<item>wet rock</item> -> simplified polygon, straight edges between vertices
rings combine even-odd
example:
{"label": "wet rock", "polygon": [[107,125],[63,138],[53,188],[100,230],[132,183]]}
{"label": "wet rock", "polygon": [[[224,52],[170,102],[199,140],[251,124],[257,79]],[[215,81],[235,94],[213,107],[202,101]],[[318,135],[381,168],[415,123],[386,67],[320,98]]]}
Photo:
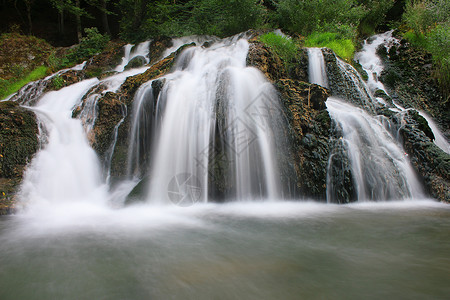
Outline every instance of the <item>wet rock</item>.
{"label": "wet rock", "polygon": [[58,90],[67,86],[74,84],[83,80],[87,77],[84,71],[76,70],[69,70],[67,71],[62,73],[58,75],[56,75],[50,79],[43,92],[47,92],[53,90]]}
{"label": "wet rock", "polygon": [[306,49],[302,49],[298,51],[296,56],[290,62],[285,62],[273,51],[263,43],[256,39],[250,40],[249,52],[247,58],[247,65],[256,67],[265,74],[268,79],[274,82],[278,79],[287,78],[308,82],[308,58]]}
{"label": "wet rock", "polygon": [[326,65],[328,80],[330,87],[331,95],[342,98],[364,109],[371,114],[375,114],[376,108],[372,100],[371,96],[358,72],[350,65],[343,62],[338,59],[332,50],[326,48],[322,51]]}
{"label": "wet rock", "polygon": [[114,70],[115,67],[121,63],[122,58],[124,55],[124,51],[123,47],[125,44],[120,41],[110,41],[105,48],[103,52],[91,58],[86,64],[84,71],[88,78],[97,77],[101,77],[102,74]]}
{"label": "wet rock", "polygon": [[280,93],[281,101],[285,110],[289,125],[287,134],[290,138],[290,142],[292,145],[291,159],[294,163],[295,175],[291,180],[295,179],[298,192],[298,196],[306,197],[324,201],[326,198],[326,185],[328,157],[330,150],[330,138],[331,120],[326,109],[325,102],[329,95],[328,91],[321,86],[289,79],[279,79],[275,85]]}
{"label": "wet rock", "polygon": [[17,102],[6,101],[0,103],[0,215],[10,213],[14,207],[16,190],[21,182],[24,170],[26,166],[31,160],[37,150],[39,145],[37,136],[38,132],[37,122],[34,113],[19,106]]}
{"label": "wet rock", "polygon": [[125,67],[124,69],[127,70],[135,68],[138,68],[143,66],[146,64],[146,60],[145,57],[141,56],[137,56],[135,57],[129,61],[129,62]]}
{"label": "wet rock", "polygon": [[[328,200],[331,203],[338,203],[340,204],[353,202],[357,201],[356,189],[353,182],[353,177],[351,167],[351,163],[348,154],[347,146],[342,138],[336,138],[331,140],[331,144],[330,149],[332,149],[330,154],[327,172],[328,180],[327,184],[329,189]],[[342,133],[335,132],[332,136],[342,136]]]}
{"label": "wet rock", "polygon": [[163,54],[165,50],[173,46],[173,43],[172,38],[165,36],[161,36],[156,38],[151,42],[150,48],[151,46],[151,50],[149,54],[150,62],[150,63],[154,63],[160,59],[161,59]]}
{"label": "wet rock", "polygon": [[425,127],[423,122],[417,112],[411,110],[406,112],[402,120],[404,125],[399,129],[404,142],[404,147],[413,165],[422,178],[425,186],[429,194],[433,197],[444,202],[450,203],[450,155],[446,153],[436,146],[421,128]]}
{"label": "wet rock", "polygon": [[384,84],[394,101],[406,108],[415,108],[427,112],[437,122],[448,139],[450,136],[450,87],[440,87],[434,73],[435,71],[432,65],[432,58],[430,54],[423,50],[415,48],[403,39],[400,44],[392,46],[389,52],[384,51],[382,57],[385,68],[381,75],[380,79]]}
{"label": "wet rock", "polygon": [[165,81],[159,78],[167,74],[172,68],[176,59],[182,50],[192,46],[193,45],[185,45],[167,57],[156,63],[143,73],[134,76],[128,77],[119,90],[115,93],[106,93],[99,101],[99,108],[97,120],[93,130],[100,139],[101,140],[92,146],[104,155],[109,148],[107,146],[112,144],[113,140],[115,127],[120,120],[124,118],[117,132],[117,141],[111,159],[111,168],[110,172],[112,177],[123,177],[126,173],[127,157],[130,128],[131,124],[130,117],[134,97],[138,89],[145,83],[151,80],[155,80],[152,85],[157,92],[161,90]]}

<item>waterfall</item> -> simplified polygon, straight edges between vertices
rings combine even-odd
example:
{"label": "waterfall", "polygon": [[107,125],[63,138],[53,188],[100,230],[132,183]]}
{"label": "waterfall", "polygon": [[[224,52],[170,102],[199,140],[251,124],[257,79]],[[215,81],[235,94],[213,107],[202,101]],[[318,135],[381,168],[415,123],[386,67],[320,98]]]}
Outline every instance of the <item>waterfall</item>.
{"label": "waterfall", "polygon": [[382,120],[369,114],[363,110],[331,96],[326,103],[330,115],[342,132],[343,141],[347,149],[358,201],[383,200],[411,198],[419,198],[423,196],[420,183],[415,174],[406,154],[397,141],[384,126]]}
{"label": "waterfall", "polygon": [[115,69],[115,71],[119,72],[123,72],[125,68],[132,59],[138,57],[142,57],[145,59],[146,65],[149,61],[149,51],[150,42],[152,41],[146,41],[137,45],[128,44],[124,46],[124,58],[123,56],[122,61]]}
{"label": "waterfall", "polygon": [[372,93],[379,89],[387,93],[386,89],[381,81],[379,81],[379,77],[384,69],[383,63],[380,58],[376,53],[379,46],[383,45],[389,50],[392,45],[400,43],[397,39],[392,36],[393,31],[388,31],[388,32],[381,34],[376,35],[365,41],[363,47],[360,52],[355,54],[355,60],[359,62],[368,75],[367,85]]}
{"label": "waterfall", "polygon": [[155,92],[155,81],[142,86],[135,99],[133,111],[134,116],[129,161],[129,173],[142,175],[142,155],[151,147],[152,158],[149,163],[149,198],[151,202],[163,203],[188,194],[191,200],[206,202],[212,200],[228,199],[279,198],[280,194],[278,169],[274,152],[274,135],[271,126],[273,121],[281,112],[275,90],[260,71],[254,68],[246,67],[246,58],[249,46],[247,40],[235,38],[219,41],[207,48],[197,46],[185,49],[177,61],[174,72],[158,80],[165,83]]}
{"label": "waterfall", "polygon": [[308,70],[309,72],[309,79],[310,83],[318,84],[324,87],[328,88],[328,83],[325,65],[322,50],[319,48],[308,48],[308,52],[309,66]]}
{"label": "waterfall", "polygon": [[[367,86],[353,67],[338,58],[336,62],[341,78],[345,79],[345,83],[340,82],[332,84],[332,90],[342,98],[330,97],[326,103],[328,111],[335,125],[337,138],[329,160],[327,174],[327,197],[329,202],[333,202],[335,197],[347,198],[343,201],[351,201],[353,196],[348,194],[354,190],[356,200],[360,201],[379,200],[396,200],[408,198],[419,198],[423,196],[421,185],[399,141],[392,135],[390,122],[383,116],[373,117],[376,105],[372,98],[373,88],[383,88],[382,83],[377,81],[376,73],[382,71],[382,67],[378,66],[379,60],[374,63],[363,54],[359,54],[362,63],[370,62],[370,68],[374,70],[375,77],[369,76],[371,85]],[[321,71],[325,63],[321,49],[308,49],[310,69],[309,70],[311,83],[324,83],[327,79],[327,74]],[[345,173],[350,174],[353,188],[335,180],[345,180]],[[338,174],[333,174],[334,159],[339,159]],[[344,97],[350,97],[353,102],[361,107],[357,107]],[[344,193],[335,189],[348,189]],[[339,195],[348,193],[343,197]],[[345,89],[351,89],[350,93]]]}
{"label": "waterfall", "polygon": [[[355,54],[355,58],[361,65],[363,69],[367,72],[368,76],[367,84],[371,92],[374,93],[378,90],[383,90],[388,96],[389,94],[381,81],[379,81],[379,77],[384,69],[384,66],[380,58],[376,52],[379,47],[384,46],[388,52],[392,46],[400,43],[396,38],[392,36],[393,31],[389,31],[382,34],[376,35],[365,41],[361,51]],[[446,153],[450,153],[450,145],[446,138],[432,118],[424,112],[418,111],[420,115],[426,119],[435,137],[434,143]],[[405,108],[394,102],[393,103],[396,109],[401,111],[405,111]],[[377,98],[381,103],[384,100]]]}
{"label": "waterfall", "polygon": [[59,91],[49,92],[44,95],[32,109],[36,112],[39,120],[46,130],[48,143],[37,154],[26,171],[21,191],[21,198],[31,202],[41,204],[45,203],[54,204],[65,202],[105,199],[101,173],[101,167],[95,152],[90,146],[80,120],[72,118],[72,110],[81,100],[84,94],[92,87],[98,83],[98,79],[90,79],[64,88]]}

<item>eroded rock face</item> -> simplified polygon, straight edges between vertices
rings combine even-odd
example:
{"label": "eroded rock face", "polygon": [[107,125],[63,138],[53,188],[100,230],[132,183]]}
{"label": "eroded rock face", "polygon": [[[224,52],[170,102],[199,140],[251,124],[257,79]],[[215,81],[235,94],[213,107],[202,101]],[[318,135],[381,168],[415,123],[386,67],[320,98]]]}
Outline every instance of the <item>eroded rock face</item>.
{"label": "eroded rock face", "polygon": [[400,129],[400,133],[403,139],[405,151],[407,152],[412,163],[415,168],[422,177],[425,187],[432,197],[444,202],[450,203],[450,155],[446,153],[436,146],[427,135],[423,130],[423,119],[414,109],[406,112],[403,118],[404,125]]}
{"label": "eroded rock face", "polygon": [[364,109],[369,113],[374,114],[376,110],[368,90],[365,87],[358,72],[353,67],[348,64],[345,64],[338,59],[333,51],[329,49],[323,49],[323,54],[326,65],[327,74],[331,92],[331,95],[345,99],[355,105]]}
{"label": "eroded rock face", "polygon": [[20,183],[27,163],[31,161],[32,157],[38,149],[38,128],[35,115],[30,111],[20,107],[18,103],[10,101],[0,102],[0,215],[10,213],[14,208],[15,194]]}
{"label": "eroded rock face", "polygon": [[399,45],[395,45],[387,52],[386,48],[380,47],[377,52],[383,60],[385,67],[380,79],[384,84],[394,101],[401,104],[404,108],[413,108],[422,110],[428,112],[440,126],[447,138],[450,138],[450,86],[444,90],[439,87],[432,65],[432,55],[426,52],[417,50],[404,40],[402,40]]}
{"label": "eroded rock face", "polygon": [[306,51],[300,51],[296,62],[289,64],[284,64],[278,56],[268,47],[258,41],[252,41],[247,59],[247,65],[255,67],[262,71],[274,84],[279,93],[282,106],[288,121],[289,127],[285,129],[284,135],[288,137],[288,144],[289,157],[279,157],[283,184],[288,185],[294,182],[295,190],[292,196],[311,198],[318,200],[325,201],[326,197],[326,176],[328,159],[330,148],[331,120],[327,111],[325,102],[329,96],[329,91],[321,86],[307,83],[308,73],[308,63]]}
{"label": "eroded rock face", "polygon": [[326,109],[325,102],[329,96],[328,90],[320,86],[290,79],[279,79],[275,85],[280,93],[281,102],[285,108],[286,115],[292,132],[291,136],[292,150],[291,154],[295,165],[297,184],[300,196],[311,198],[324,201],[326,198],[326,175],[329,152],[331,120]]}

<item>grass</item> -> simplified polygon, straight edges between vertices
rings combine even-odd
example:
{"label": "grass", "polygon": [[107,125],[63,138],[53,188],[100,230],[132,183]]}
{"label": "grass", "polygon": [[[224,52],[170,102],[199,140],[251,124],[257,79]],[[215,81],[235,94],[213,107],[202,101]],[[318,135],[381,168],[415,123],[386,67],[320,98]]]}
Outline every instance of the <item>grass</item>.
{"label": "grass", "polygon": [[337,33],[328,32],[318,33],[317,32],[308,36],[305,41],[305,46],[310,47],[326,47],[331,49],[339,56],[347,61],[351,61],[353,57],[355,51],[355,47],[351,39],[343,39],[339,38]]}
{"label": "grass", "polygon": [[3,99],[12,94],[16,92],[25,85],[30,82],[33,81],[40,79],[46,76],[48,68],[44,66],[40,66],[35,69],[26,76],[17,80],[13,81],[9,80],[10,81],[4,81],[2,84],[0,91],[0,99]]}
{"label": "grass", "polygon": [[271,32],[260,36],[260,41],[261,41],[272,49],[282,60],[286,65],[291,61],[297,56],[297,52],[299,48],[296,42],[289,38]]}

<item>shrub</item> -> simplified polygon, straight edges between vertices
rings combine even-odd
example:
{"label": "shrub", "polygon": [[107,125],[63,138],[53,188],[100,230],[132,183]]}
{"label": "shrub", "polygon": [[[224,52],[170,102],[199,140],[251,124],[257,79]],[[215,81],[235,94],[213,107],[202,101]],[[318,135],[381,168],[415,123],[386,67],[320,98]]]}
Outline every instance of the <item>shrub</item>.
{"label": "shrub", "polygon": [[71,54],[68,55],[68,59],[71,61],[75,61],[79,62],[99,53],[105,48],[110,38],[106,35],[102,35],[97,28],[85,28],[86,36],[87,37],[83,37],[80,43]]}

